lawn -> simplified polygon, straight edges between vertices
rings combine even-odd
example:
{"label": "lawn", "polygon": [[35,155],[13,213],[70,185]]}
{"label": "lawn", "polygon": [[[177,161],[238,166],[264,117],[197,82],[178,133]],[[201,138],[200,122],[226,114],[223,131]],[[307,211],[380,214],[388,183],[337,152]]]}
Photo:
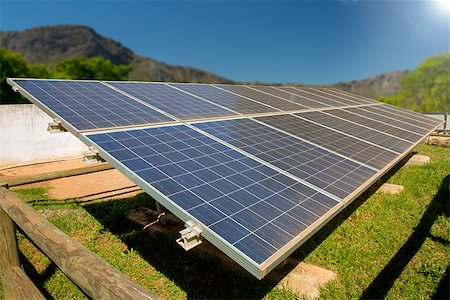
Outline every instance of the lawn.
{"label": "lawn", "polygon": [[[374,298],[407,299],[448,298],[448,283],[450,256],[449,182],[450,178],[450,149],[423,145],[416,148],[417,153],[430,156],[431,162],[424,166],[404,166],[391,176],[386,176],[387,182],[403,185],[406,189],[397,195],[367,192],[296,252],[292,256],[333,271],[338,274],[338,279],[321,288],[321,299]],[[257,280],[245,275],[227,270],[213,257],[205,259],[185,251],[175,243],[173,236],[162,234],[149,236],[126,219],[125,215],[130,209],[142,206],[152,206],[151,198],[143,194],[127,199],[81,203],[74,201],[58,201],[47,198],[45,189],[23,189],[16,192],[62,230],[137,282],[163,298],[175,299],[194,298],[243,298],[296,299],[298,295],[287,289],[279,289],[271,282]],[[85,299],[84,294],[24,237],[19,235],[19,247],[28,262],[23,267],[46,297],[58,299]],[[0,299],[4,295],[0,288]]]}

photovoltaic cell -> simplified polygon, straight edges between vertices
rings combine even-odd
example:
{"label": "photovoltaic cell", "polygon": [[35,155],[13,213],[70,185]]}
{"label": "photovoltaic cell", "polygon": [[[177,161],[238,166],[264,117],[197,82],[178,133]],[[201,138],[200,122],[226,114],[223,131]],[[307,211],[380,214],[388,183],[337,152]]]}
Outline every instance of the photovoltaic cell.
{"label": "photovoltaic cell", "polygon": [[257,101],[271,106],[284,111],[289,111],[307,109],[307,107],[302,105],[293,103],[282,99],[278,97],[274,96],[268,94],[248,87],[249,86],[235,85],[214,85],[226,90]]}
{"label": "photovoltaic cell", "polygon": [[86,135],[89,139],[134,173],[166,196],[209,229],[223,237],[228,243],[245,254],[258,264],[262,263],[296,236],[300,234],[317,219],[339,203],[338,202],[256,161],[251,159],[184,125]]}
{"label": "photovoltaic cell", "polygon": [[172,119],[116,91],[99,82],[91,81],[44,80],[19,80],[17,79],[13,81],[44,105],[78,130],[85,130],[116,127],[120,126],[141,125],[174,121]]}
{"label": "photovoltaic cell", "polygon": [[169,84],[182,90],[210,101],[242,114],[252,114],[274,112],[279,110],[258,103],[233,94],[227,92],[210,85],[202,84]]}
{"label": "photovoltaic cell", "polygon": [[348,134],[354,136],[391,150],[401,153],[413,145],[413,143],[386,134],[369,128],[358,125],[322,112],[307,112],[296,114],[296,115],[317,123],[321,124]]}
{"label": "photovoltaic cell", "polygon": [[310,108],[315,109],[319,108],[330,107],[330,105],[320,102],[304,97],[299,96],[295,94],[291,93],[286,90],[279,89],[278,87],[264,86],[252,86],[252,88],[283,98],[283,99],[297,103],[300,105]]}
{"label": "photovoltaic cell", "polygon": [[280,115],[276,116],[262,117],[255,118],[278,129],[283,130],[299,137],[353,159],[378,169],[381,169],[399,155],[384,149],[353,138],[312,123],[306,120],[301,119],[292,115]]}
{"label": "photovoltaic cell", "polygon": [[333,107],[346,106],[347,104],[340,102],[342,101],[337,101],[330,98],[325,98],[317,94],[312,94],[314,93],[304,91],[303,89],[299,89],[291,87],[277,87],[278,89],[306,98],[320,103],[324,105],[325,106],[331,106]]}
{"label": "photovoltaic cell", "polygon": [[377,120],[386,124],[407,130],[412,131],[422,136],[422,135],[427,134],[428,130],[421,127],[417,126],[411,122],[411,120],[406,121],[402,121],[397,119],[392,116],[388,117],[381,112],[373,109],[372,107],[361,107],[359,108],[347,108],[346,110],[353,113],[369,118]]}
{"label": "photovoltaic cell", "polygon": [[349,94],[345,92],[336,89],[322,88],[315,88],[315,89],[323,92],[324,93],[337,96],[340,99],[346,99],[351,101],[356,102],[359,104],[375,104],[380,103],[377,101],[353,94]]}
{"label": "photovoltaic cell", "polygon": [[418,134],[403,129],[398,127],[395,127],[389,124],[389,120],[383,119],[375,116],[375,120],[366,114],[361,113],[361,110],[356,108],[351,108],[349,109],[344,109],[328,110],[324,113],[328,114],[348,120],[352,121],[365,126],[400,137],[400,138],[405,139],[414,143],[418,140],[420,140],[422,136]]}
{"label": "photovoltaic cell", "polygon": [[222,140],[294,175],[301,179],[343,199],[350,194],[375,174],[375,171],[359,164],[282,132],[249,119],[236,119],[193,124],[198,128]]}
{"label": "photovoltaic cell", "polygon": [[185,93],[163,83],[151,83],[129,82],[107,82],[112,86],[121,90],[132,96],[137,98],[182,120],[202,119],[207,118],[213,118],[237,115],[238,114],[234,112]]}
{"label": "photovoltaic cell", "polygon": [[338,96],[331,93],[328,93],[326,89],[314,88],[308,88],[304,87],[306,88],[301,88],[302,91],[308,92],[313,94],[327,99],[331,99],[334,101],[342,103],[344,105],[358,105],[363,104],[366,102],[361,102],[354,99]]}
{"label": "photovoltaic cell", "polygon": [[385,114],[393,115],[394,114],[409,122],[417,125],[427,129],[431,129],[442,123],[441,121],[433,118],[428,117],[416,112],[411,111],[401,108],[390,105],[381,105],[377,106],[377,110],[381,111]]}

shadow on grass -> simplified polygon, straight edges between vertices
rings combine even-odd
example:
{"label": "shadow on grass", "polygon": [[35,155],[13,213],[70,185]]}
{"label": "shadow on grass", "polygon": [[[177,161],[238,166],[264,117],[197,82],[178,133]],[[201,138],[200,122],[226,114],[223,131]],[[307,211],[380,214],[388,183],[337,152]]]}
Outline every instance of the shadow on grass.
{"label": "shadow on grass", "polygon": [[46,299],[55,299],[46,289],[44,285],[47,280],[55,273],[57,266],[52,262],[50,264],[42,274],[39,274],[38,272],[31,262],[24,256],[22,252],[19,251],[19,256],[22,267],[27,275],[29,277]]}
{"label": "shadow on grass", "polygon": [[[437,193],[427,208],[414,231],[408,239],[389,262],[377,276],[363,293],[361,298],[366,299],[379,299],[384,298],[392,287],[395,281],[418,251],[427,237],[430,237],[430,232],[431,228],[437,219],[439,215],[443,214],[448,217],[449,213],[449,197],[450,175],[448,175],[443,181]],[[440,298],[442,293],[446,295],[442,299],[449,299],[448,282],[448,267],[447,269],[447,279],[443,278],[444,282],[441,282],[440,286],[436,292]]]}
{"label": "shadow on grass", "polygon": [[450,297],[450,291],[449,280],[450,282],[449,274],[450,266],[447,266],[445,275],[442,278],[437,289],[436,289],[431,298],[432,299],[449,299]]}
{"label": "shadow on grass", "polygon": [[142,206],[149,207],[154,206],[154,201],[147,195],[143,193],[134,197],[110,201],[87,203],[82,206],[109,230],[116,235],[130,248],[136,251],[157,270],[173,281],[186,292],[189,298],[212,298],[216,299],[245,298],[263,298],[274,286],[273,282],[261,281],[237,271],[232,271],[225,269],[219,260],[213,256],[204,258],[184,250],[175,242],[176,236],[171,234],[161,233],[149,234],[135,227],[138,227],[126,218],[126,214],[131,210]]}

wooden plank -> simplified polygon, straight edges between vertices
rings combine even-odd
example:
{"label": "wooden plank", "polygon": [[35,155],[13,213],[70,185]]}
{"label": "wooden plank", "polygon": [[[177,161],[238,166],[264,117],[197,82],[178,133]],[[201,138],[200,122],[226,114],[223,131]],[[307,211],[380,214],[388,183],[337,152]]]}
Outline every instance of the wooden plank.
{"label": "wooden plank", "polygon": [[0,206],[33,242],[36,246],[52,260],[61,270],[68,277],[90,297],[96,299],[159,299],[158,297],[134,282],[123,274],[118,271],[79,243],[73,240],[49,222],[41,215],[8,190],[0,187]]}
{"label": "wooden plank", "polygon": [[34,175],[18,177],[7,181],[9,187],[26,184],[43,181],[61,178],[66,177],[74,176],[96,172],[108,170],[114,168],[108,163],[103,163],[96,165],[83,167],[66,170],[63,170]]}
{"label": "wooden plank", "polygon": [[5,292],[5,299],[15,299],[19,300],[23,299],[38,300],[45,299],[45,298],[21,268],[17,266],[13,266],[15,267],[11,267],[2,274],[4,279],[3,283]]}
{"label": "wooden plank", "polygon": [[[0,208],[0,274],[4,275],[11,267],[16,267],[20,266],[20,261],[19,261],[17,244],[16,233],[15,225],[11,218]],[[7,285],[5,279],[4,288],[5,298],[14,298],[14,287]]]}
{"label": "wooden plank", "polygon": [[0,208],[0,273],[8,269],[12,266],[20,266],[20,260],[19,262],[16,234],[15,226],[11,218]]}

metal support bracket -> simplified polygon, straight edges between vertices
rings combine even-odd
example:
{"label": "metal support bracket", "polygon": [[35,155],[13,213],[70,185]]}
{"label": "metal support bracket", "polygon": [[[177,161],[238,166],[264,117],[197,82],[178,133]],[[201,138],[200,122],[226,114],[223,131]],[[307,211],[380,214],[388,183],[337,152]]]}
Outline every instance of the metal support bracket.
{"label": "metal support bracket", "polygon": [[155,201],[156,207],[157,212],[159,217],[159,221],[164,225],[166,225],[168,220],[166,211],[165,209],[159,202]]}
{"label": "metal support bracket", "polygon": [[204,229],[200,226],[202,225],[197,224],[192,220],[188,220],[185,224],[186,228],[180,231],[181,237],[175,241],[180,245],[187,251],[202,243],[201,236],[200,236]]}
{"label": "metal support bracket", "polygon": [[91,164],[105,161],[98,155],[98,151],[97,149],[93,147],[89,147],[89,151],[83,153],[84,156],[83,159],[86,164]]}
{"label": "metal support bracket", "polygon": [[54,119],[53,122],[48,123],[48,127],[47,130],[51,133],[57,133],[66,132],[67,130],[62,126],[60,121],[56,119]]}

